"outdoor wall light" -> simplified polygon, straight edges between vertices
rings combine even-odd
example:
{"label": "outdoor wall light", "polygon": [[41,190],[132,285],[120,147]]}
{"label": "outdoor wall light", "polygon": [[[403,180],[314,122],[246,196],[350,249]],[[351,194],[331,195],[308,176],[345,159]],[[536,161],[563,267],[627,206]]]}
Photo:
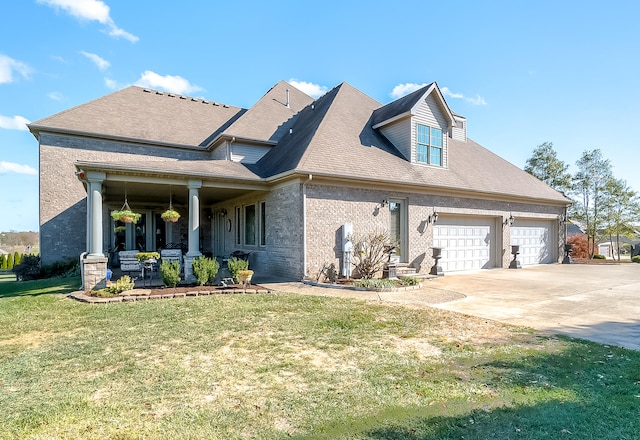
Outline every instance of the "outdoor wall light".
{"label": "outdoor wall light", "polygon": [[515,220],[512,214],[507,218],[505,219],[504,224],[505,225],[509,225],[509,226],[513,225],[513,224]]}
{"label": "outdoor wall light", "polygon": [[438,212],[434,211],[433,214],[428,217],[428,223],[434,224],[434,226],[437,222],[438,218]]}
{"label": "outdoor wall light", "polygon": [[383,199],[381,202],[381,207],[384,207],[388,205],[389,203],[388,199]]}

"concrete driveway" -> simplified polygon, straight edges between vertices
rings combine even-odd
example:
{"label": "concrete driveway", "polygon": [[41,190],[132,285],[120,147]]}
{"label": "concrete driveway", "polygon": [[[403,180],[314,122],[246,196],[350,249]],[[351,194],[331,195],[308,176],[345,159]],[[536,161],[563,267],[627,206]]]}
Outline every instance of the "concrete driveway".
{"label": "concrete driveway", "polygon": [[640,350],[640,264],[600,265],[573,264],[569,265],[554,264],[528,267],[517,270],[503,269],[488,270],[470,274],[447,275],[427,282],[428,287],[463,294],[465,298],[431,305],[440,308],[512,324],[527,326],[547,332],[557,333],[623,347]]}
{"label": "concrete driveway", "polygon": [[512,324],[531,327],[541,331],[566,335],[633,349],[640,350],[640,264],[612,264],[600,265],[574,264],[568,265],[553,264],[527,267],[520,269],[495,269],[463,274],[451,274],[425,281],[422,289],[399,292],[375,292],[316,287],[301,283],[259,283],[271,289],[303,294],[348,297],[374,301],[399,303],[414,306],[430,306]]}

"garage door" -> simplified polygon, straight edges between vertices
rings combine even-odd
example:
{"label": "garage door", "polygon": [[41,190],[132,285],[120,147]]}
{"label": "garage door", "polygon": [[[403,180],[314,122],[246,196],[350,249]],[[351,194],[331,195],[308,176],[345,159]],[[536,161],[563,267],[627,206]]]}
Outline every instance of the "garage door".
{"label": "garage door", "polygon": [[517,220],[511,228],[511,245],[520,245],[520,253],[518,259],[522,266],[553,262],[554,258],[552,250],[553,237],[552,230],[553,222],[547,221],[521,221]]}
{"label": "garage door", "polygon": [[468,217],[446,217],[441,215],[434,229],[434,246],[443,248],[440,264],[445,272],[482,269],[495,267],[495,221],[490,218]]}

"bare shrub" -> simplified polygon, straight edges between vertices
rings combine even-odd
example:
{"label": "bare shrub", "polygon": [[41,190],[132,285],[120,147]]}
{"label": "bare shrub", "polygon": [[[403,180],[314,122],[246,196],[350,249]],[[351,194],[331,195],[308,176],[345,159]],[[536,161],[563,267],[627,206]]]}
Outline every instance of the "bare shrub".
{"label": "bare shrub", "polygon": [[371,279],[375,277],[377,273],[381,271],[389,260],[390,255],[397,244],[391,237],[388,231],[377,231],[364,234],[355,234],[350,237],[353,244],[353,251],[352,262],[358,275],[362,278],[367,279]]}

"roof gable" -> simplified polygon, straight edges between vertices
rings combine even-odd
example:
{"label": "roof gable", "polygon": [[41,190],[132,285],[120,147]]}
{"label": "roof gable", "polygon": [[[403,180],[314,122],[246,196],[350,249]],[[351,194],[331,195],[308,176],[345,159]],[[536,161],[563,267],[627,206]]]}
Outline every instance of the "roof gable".
{"label": "roof gable", "polygon": [[223,134],[230,137],[234,136],[249,139],[278,142],[292,125],[298,112],[313,102],[312,98],[285,81],[281,81],[272,87],[263,97],[232,124],[224,130]]}
{"label": "roof gable", "polygon": [[434,94],[447,120],[450,127],[455,125],[454,115],[448,106],[441,91],[436,82],[433,82],[374,111],[372,122],[373,128],[378,128],[403,118],[415,115],[418,108],[426,99],[429,95]]}

